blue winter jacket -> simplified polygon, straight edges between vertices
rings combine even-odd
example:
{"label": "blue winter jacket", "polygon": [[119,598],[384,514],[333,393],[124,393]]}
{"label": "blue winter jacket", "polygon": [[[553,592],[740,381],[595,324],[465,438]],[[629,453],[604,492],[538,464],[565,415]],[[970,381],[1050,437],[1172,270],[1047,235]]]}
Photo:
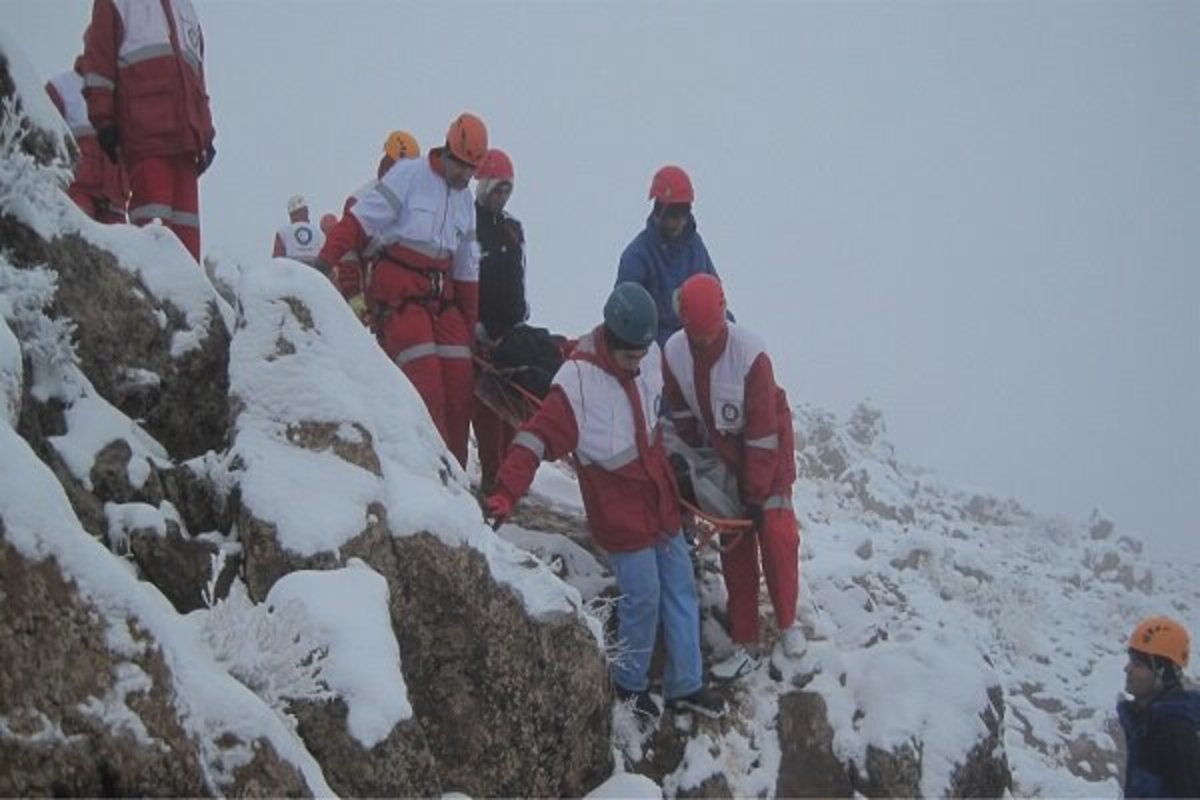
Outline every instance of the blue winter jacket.
{"label": "blue winter jacket", "polygon": [[676,312],[675,295],[685,280],[695,274],[717,274],[707,250],[697,229],[694,217],[689,217],[688,223],[678,239],[670,242],[664,238],[657,222],[652,216],[647,219],[646,226],[625,249],[620,259],[616,283],[633,282],[641,284],[655,298],[659,319],[657,340],[660,348],[671,335],[683,326]]}
{"label": "blue winter jacket", "polygon": [[1200,693],[1173,687],[1167,690],[1143,710],[1138,710],[1129,702],[1120,702],[1116,710],[1125,736],[1127,754],[1124,797],[1200,797]]}

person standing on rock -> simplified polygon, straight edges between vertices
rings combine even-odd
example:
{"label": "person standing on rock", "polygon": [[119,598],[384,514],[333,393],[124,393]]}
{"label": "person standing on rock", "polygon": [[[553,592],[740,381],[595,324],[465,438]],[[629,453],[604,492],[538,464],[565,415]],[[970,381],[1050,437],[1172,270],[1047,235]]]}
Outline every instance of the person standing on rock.
{"label": "person standing on rock", "polygon": [[620,257],[616,282],[635,282],[644,287],[655,300],[659,318],[656,340],[661,348],[681,325],[677,312],[676,297],[681,286],[688,277],[698,274],[716,274],[716,270],[698,229],[692,209],[696,196],[689,175],[679,166],[669,165],[662,167],[653,175],[648,198],[654,201],[651,213],[644,228],[627,246]]}
{"label": "person standing on rock", "polygon": [[314,262],[325,240],[325,233],[310,222],[308,204],[302,195],[295,195],[288,199],[287,208],[290,222],[278,229],[274,237],[272,256],[276,258],[289,258],[311,266]]}
{"label": "person standing on rock", "polygon": [[[525,288],[525,238],[521,223],[504,210],[514,190],[515,172],[511,159],[503,150],[491,148],[476,174],[476,230],[480,248],[479,321],[475,334],[475,349],[481,357],[490,362],[493,349],[517,326],[529,317]],[[476,400],[472,419],[481,471],[481,488],[485,493],[491,490],[500,463],[515,434],[514,429],[481,400]]]}
{"label": "person standing on rock", "polygon": [[664,349],[664,391],[667,413],[684,448],[710,448],[735,480],[742,517],[753,521],[753,529],[731,544],[720,555],[727,592],[731,635],[737,647],[731,656],[713,667],[712,674],[719,679],[734,679],[758,666],[760,560],[780,633],[780,647],[788,658],[798,658],[805,650],[805,639],[797,623],[799,531],[792,505],[792,485],[796,477],[791,415],[784,390],[775,383],[772,363],[761,339],[746,329],[727,321],[724,290],[716,276],[704,274],[686,279],[679,292],[679,312],[684,329],[671,336]]}
{"label": "person standing on rock", "polygon": [[632,701],[636,712],[645,719],[657,718],[659,710],[649,691],[649,668],[658,630],[662,626],[667,654],[662,688],[668,708],[719,718],[725,711],[725,701],[704,685],[699,636],[699,604],[687,546],[682,534],[679,499],[662,441],[658,410],[662,397],[661,354],[654,337],[659,325],[653,298],[639,284],[623,283],[614,288],[604,307],[604,322],[582,338],[555,377],[551,389],[537,413],[518,431],[499,469],[495,490],[486,500],[487,513],[497,528],[511,513],[517,501],[527,492],[541,460],[555,460],[573,452],[589,530],[598,545],[607,552],[620,594],[617,609],[621,654],[614,666],[613,678],[618,697]]}
{"label": "person standing on rock", "polygon": [[83,79],[72,71],[60,74],[46,84],[47,93],[71,130],[80,152],[68,194],[85,214],[100,223],[109,224],[125,223],[129,191],[127,177],[121,164],[112,162],[101,150],[93,127],[88,117],[87,105],[83,95]]}
{"label": "person standing on rock", "polygon": [[1130,699],[1121,701],[1116,709],[1126,742],[1125,797],[1200,797],[1200,692],[1182,688],[1183,673],[1189,662],[1190,640],[1187,630],[1176,621],[1164,616],[1154,616],[1140,622],[1129,638],[1125,691]]}
{"label": "person standing on rock", "polygon": [[128,173],[132,195],[129,206],[129,221],[142,226],[157,218],[177,236],[199,264],[201,249],[198,180],[215,159],[214,134],[203,67],[204,43],[201,25],[190,0],[94,0],[91,20],[84,37],[84,50],[76,62],[76,70],[83,78],[83,92],[100,149],[114,163],[121,163]]}
{"label": "person standing on rock", "polygon": [[474,368],[471,348],[478,311],[479,249],[475,234],[476,216],[469,184],[488,148],[488,132],[480,117],[464,112],[448,128],[444,146],[435,148],[425,158],[401,158],[354,204],[328,234],[325,245],[314,265],[326,275],[351,249],[365,254],[369,244],[378,247],[366,290],[366,299],[380,346],[414,385],[451,454],[465,467],[474,394]]}

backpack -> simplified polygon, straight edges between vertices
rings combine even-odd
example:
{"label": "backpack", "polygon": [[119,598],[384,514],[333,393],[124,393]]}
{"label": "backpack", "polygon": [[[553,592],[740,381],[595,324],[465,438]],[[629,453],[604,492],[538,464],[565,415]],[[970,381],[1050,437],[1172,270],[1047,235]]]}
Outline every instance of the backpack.
{"label": "backpack", "polygon": [[563,336],[551,334],[547,329],[519,324],[503,337],[493,350],[491,356],[491,364],[510,381],[540,398],[544,398],[549,391],[554,377],[564,360],[562,346],[566,340]]}

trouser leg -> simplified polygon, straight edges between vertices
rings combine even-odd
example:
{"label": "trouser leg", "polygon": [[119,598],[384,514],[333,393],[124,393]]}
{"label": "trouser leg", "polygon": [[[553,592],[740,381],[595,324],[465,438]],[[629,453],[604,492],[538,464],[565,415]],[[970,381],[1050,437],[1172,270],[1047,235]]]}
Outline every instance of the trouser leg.
{"label": "trouser leg", "polygon": [[799,530],[793,510],[789,508],[768,509],[764,512],[763,529],[760,535],[763,574],[775,613],[777,627],[782,630],[792,625],[795,619],[798,596],[799,560]]}
{"label": "trouser leg", "polygon": [[436,428],[448,446],[446,429],[441,365],[434,340],[432,320],[428,312],[420,305],[409,304],[387,316],[377,336],[386,354],[400,367],[423,401]]}
{"label": "trouser leg", "polygon": [[168,226],[173,230],[199,264],[201,257],[201,233],[200,228],[198,178],[194,157],[188,153],[173,158],[173,168],[175,184],[173,214]]}
{"label": "trouser leg", "polygon": [[738,644],[750,644],[758,641],[759,635],[758,603],[759,569],[759,557],[757,536],[753,531],[744,534],[728,551],[721,554],[722,571],[728,596],[727,606],[731,638]]}
{"label": "trouser leg", "polygon": [[609,560],[620,594],[617,604],[619,646],[621,651],[613,671],[613,680],[623,689],[634,692],[647,690],[649,683],[648,673],[658,630],[660,601],[659,573],[655,548],[651,547],[628,553],[610,553]]}
{"label": "trouser leg", "polygon": [[702,686],[702,658],[700,648],[699,605],[690,556],[683,536],[678,533],[655,545],[661,597],[661,617],[667,654],[664,672],[664,697],[669,700],[691,694]]}
{"label": "trouser leg", "polygon": [[441,372],[447,446],[465,469],[467,460],[469,432],[474,398],[474,368],[471,349],[471,336],[460,311],[452,307],[443,311],[434,321],[434,331]]}
{"label": "trouser leg", "polygon": [[129,218],[133,224],[144,225],[153,219],[158,219],[171,229],[199,263],[200,253],[200,237],[198,211],[198,187],[194,161],[187,154],[169,157],[147,157],[133,163],[129,169],[131,196]]}

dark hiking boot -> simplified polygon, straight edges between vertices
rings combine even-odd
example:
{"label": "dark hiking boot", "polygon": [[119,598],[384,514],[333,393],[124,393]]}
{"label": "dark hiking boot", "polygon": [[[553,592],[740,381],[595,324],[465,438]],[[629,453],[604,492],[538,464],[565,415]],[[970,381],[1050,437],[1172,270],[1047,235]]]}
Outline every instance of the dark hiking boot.
{"label": "dark hiking boot", "polygon": [[641,723],[653,722],[659,718],[660,710],[647,689],[639,692],[624,689],[620,685],[615,686],[617,697],[623,702],[632,701],[632,708]]}
{"label": "dark hiking boot", "polygon": [[726,713],[727,707],[723,698],[715,692],[707,687],[702,686],[700,689],[686,696],[667,701],[667,707],[674,713],[693,712],[711,719],[719,719]]}

